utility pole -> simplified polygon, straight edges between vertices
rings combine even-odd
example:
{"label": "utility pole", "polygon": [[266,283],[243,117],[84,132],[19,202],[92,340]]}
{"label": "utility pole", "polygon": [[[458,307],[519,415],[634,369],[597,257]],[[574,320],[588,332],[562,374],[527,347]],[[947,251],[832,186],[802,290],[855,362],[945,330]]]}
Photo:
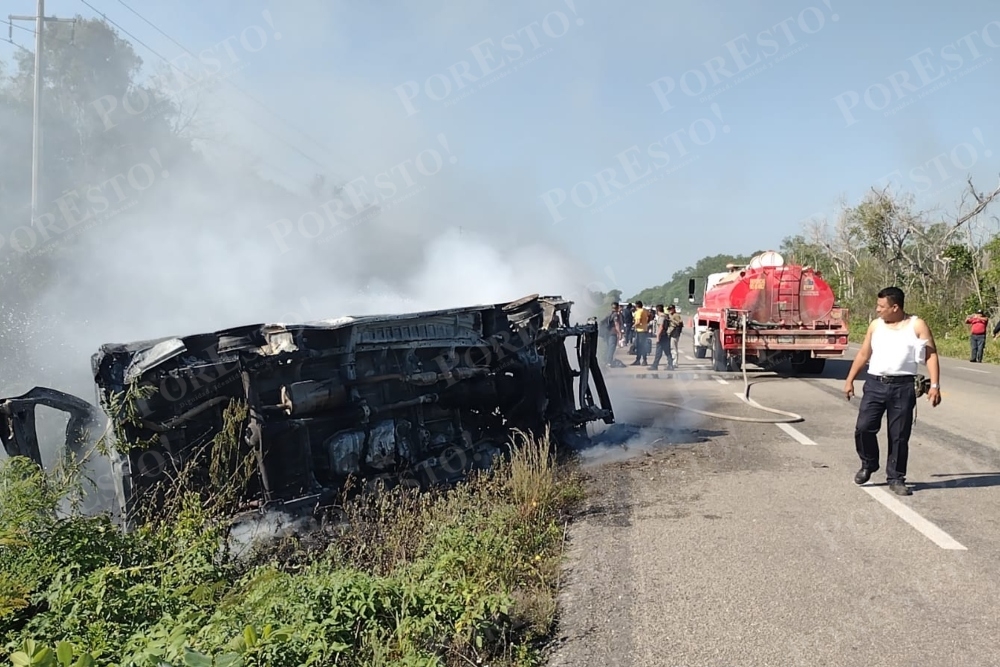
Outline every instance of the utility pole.
{"label": "utility pole", "polygon": [[32,225],[37,218],[38,209],[41,162],[41,103],[43,72],[43,28],[46,21],[75,23],[75,19],[61,19],[44,16],[44,0],[37,0],[37,16],[19,16],[9,15],[9,20],[28,21],[35,21],[35,57],[34,80],[33,123],[32,158],[32,184],[31,219]]}

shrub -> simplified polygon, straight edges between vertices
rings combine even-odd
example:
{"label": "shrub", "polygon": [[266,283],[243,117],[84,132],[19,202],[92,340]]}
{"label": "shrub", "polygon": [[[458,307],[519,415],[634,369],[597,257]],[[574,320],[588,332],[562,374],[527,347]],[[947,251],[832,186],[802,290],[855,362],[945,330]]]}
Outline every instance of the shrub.
{"label": "shrub", "polygon": [[235,561],[222,547],[227,531],[214,507],[194,492],[178,495],[171,514],[125,535],[106,518],[56,517],[57,488],[37,468],[18,459],[0,471],[0,637],[15,664],[34,665],[280,665],[381,665],[534,664],[539,641],[551,632],[564,534],[561,512],[579,496],[579,488],[554,467],[549,439],[518,434],[512,457],[489,474],[478,474],[451,490],[422,494],[405,488],[360,496],[342,505],[346,523],[320,539],[305,535],[256,551],[249,562]]}

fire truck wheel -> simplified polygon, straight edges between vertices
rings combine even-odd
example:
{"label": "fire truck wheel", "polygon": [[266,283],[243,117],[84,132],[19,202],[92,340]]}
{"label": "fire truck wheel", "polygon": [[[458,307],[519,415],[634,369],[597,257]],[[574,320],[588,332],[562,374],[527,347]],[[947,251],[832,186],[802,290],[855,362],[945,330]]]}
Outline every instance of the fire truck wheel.
{"label": "fire truck wheel", "polygon": [[822,374],[825,368],[826,359],[822,358],[812,358],[806,365],[805,373],[814,374]]}
{"label": "fire truck wheel", "polygon": [[792,369],[795,374],[820,374],[824,371],[826,359],[822,358],[806,358],[804,359],[793,359],[792,364]]}
{"label": "fire truck wheel", "polygon": [[713,350],[712,354],[713,364],[713,370],[716,372],[726,372],[728,369],[728,361],[727,354],[723,347],[720,339],[716,332],[713,336]]}

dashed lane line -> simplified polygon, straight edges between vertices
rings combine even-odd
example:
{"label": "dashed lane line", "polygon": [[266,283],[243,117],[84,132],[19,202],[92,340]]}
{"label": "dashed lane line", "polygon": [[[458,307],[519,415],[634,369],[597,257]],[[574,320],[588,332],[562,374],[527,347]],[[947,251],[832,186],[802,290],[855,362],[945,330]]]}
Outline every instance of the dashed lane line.
{"label": "dashed lane line", "polygon": [[789,424],[779,423],[775,425],[792,437],[801,444],[804,445],[817,446],[817,443],[806,436]]}
{"label": "dashed lane line", "polygon": [[730,383],[729,382],[721,377],[716,375],[712,377],[719,383],[723,385],[727,385]]}
{"label": "dashed lane line", "polygon": [[[802,445],[816,446],[818,444],[807,436],[788,424],[780,423],[775,425]],[[761,408],[762,406],[754,400],[746,398],[743,393],[737,392],[733,394],[743,401]]]}
{"label": "dashed lane line", "polygon": [[[967,551],[967,548],[937,526],[881,488],[863,485],[862,489],[880,503],[937,545],[943,549]],[[804,445],[818,445],[813,441],[789,424],[775,424],[782,430]],[[746,398],[743,393],[734,393],[739,399],[760,406],[755,400]]]}
{"label": "dashed lane line", "polygon": [[[923,517],[910,507],[894,497],[882,488],[862,484],[861,489],[942,549],[950,550],[967,551],[967,548],[937,526]],[[777,424],[777,426],[803,444],[816,444],[791,426],[787,424]],[[753,399],[748,399],[741,393],[734,394],[742,400],[754,403]],[[798,436],[809,442],[807,443],[800,440]]]}
{"label": "dashed lane line", "polygon": [[968,549],[934,524],[923,517],[910,507],[893,497],[888,492],[881,488],[864,485],[860,488],[867,493],[926,537],[943,549],[968,551]]}
{"label": "dashed lane line", "polygon": [[958,370],[963,370],[965,371],[985,374],[990,374],[990,371],[988,371],[977,369],[960,366],[957,366]]}

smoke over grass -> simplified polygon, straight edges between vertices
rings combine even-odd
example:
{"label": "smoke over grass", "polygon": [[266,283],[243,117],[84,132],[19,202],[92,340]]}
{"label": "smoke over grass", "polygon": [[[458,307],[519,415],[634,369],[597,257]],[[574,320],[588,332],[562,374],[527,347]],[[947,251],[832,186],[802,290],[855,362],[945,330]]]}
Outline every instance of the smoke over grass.
{"label": "smoke over grass", "polygon": [[[13,130],[30,126],[32,59],[27,57],[2,69],[15,75],[0,82],[0,120],[0,144],[11,149],[0,153],[0,281],[0,397],[16,396],[41,385],[96,401],[90,357],[104,344],[182,336],[254,323],[309,321],[355,315],[399,313],[514,300],[530,294],[561,295],[576,302],[574,314],[579,322],[598,308],[587,288],[597,272],[575,259],[533,202],[540,186],[522,165],[491,166],[466,145],[453,123],[405,117],[390,85],[341,81],[338,101],[303,108],[299,128],[338,150],[305,141],[225,86],[226,70],[205,86],[163,92],[137,72],[134,46],[110,38],[112,31],[101,21],[80,21],[73,37],[57,23],[46,35],[47,62],[67,64],[85,55],[93,71],[53,66],[47,91],[40,219],[30,223],[30,142]],[[51,461],[61,444],[67,417],[43,408],[37,415],[44,460]],[[106,462],[97,461],[91,470],[103,497],[109,492]],[[249,80],[263,63],[242,52],[242,75]],[[310,79],[308,90],[323,97],[335,75],[325,81]],[[304,148],[314,161],[288,158],[289,146]],[[151,103],[141,106],[136,82]],[[285,80],[274,94],[289,93]]]}
{"label": "smoke over grass", "polygon": [[[45,200],[43,210],[54,214],[55,233],[27,244],[21,210],[5,210],[5,239],[22,238],[19,247],[0,248],[15,269],[8,276],[30,284],[16,303],[4,302],[3,325],[4,353],[0,395],[18,394],[35,385],[47,385],[88,397],[93,393],[89,358],[101,344],[189,334],[251,323],[423,310],[516,299],[530,293],[561,294],[576,301],[587,300],[588,270],[539,230],[546,225],[530,203],[537,186],[510,170],[494,169],[487,173],[466,165],[457,141],[441,141],[441,135],[382,109],[381,129],[392,127],[393,141],[367,145],[352,173],[294,189],[266,181],[234,151],[214,150],[210,157],[187,151],[183,136],[171,137],[172,147],[159,132],[161,126],[128,117],[137,149],[127,156],[117,153],[98,178],[82,169],[68,182],[76,225],[68,223],[58,201]],[[4,174],[27,170],[31,154],[4,153]],[[227,118],[202,117],[202,125],[216,126]],[[119,123],[102,138],[110,140],[125,121]],[[80,163],[96,159],[83,153]]]}

